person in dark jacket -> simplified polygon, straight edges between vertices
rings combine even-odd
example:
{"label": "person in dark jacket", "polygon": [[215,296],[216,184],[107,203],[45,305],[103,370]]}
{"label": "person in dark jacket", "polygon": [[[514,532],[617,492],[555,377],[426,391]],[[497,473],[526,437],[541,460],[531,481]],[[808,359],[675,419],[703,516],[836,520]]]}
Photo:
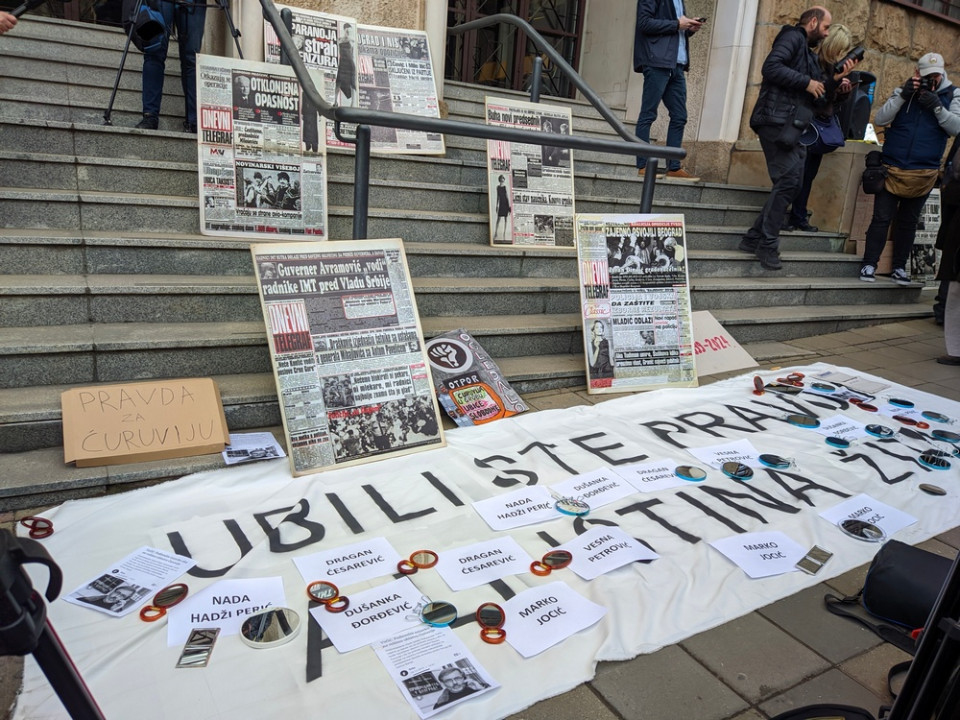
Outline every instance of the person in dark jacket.
{"label": "person in dark jacket", "polygon": [[819,61],[813,50],[828,35],[832,20],[831,12],[818,5],[803,12],[797,25],[782,27],[762,67],[762,81],[759,95],[750,120],[750,126],[758,134],[773,187],[761,211],[739,245],[741,250],[755,254],[765,270],[782,270],[779,254],[779,234],[788,207],[801,188],[807,149],[800,144],[800,134],[812,118],[814,105],[830,94],[853,67],[853,61],[847,62],[842,73],[824,78]]}
{"label": "person in dark jacket", "polygon": [[[689,37],[701,28],[703,20],[686,17],[683,0],[638,0],[634,53],[634,69],[644,76],[640,114],[637,121],[635,135],[646,143],[650,141],[650,127],[657,118],[659,105],[662,101],[670,117],[665,145],[680,148],[687,119],[685,73],[689,68]],[[695,181],[699,179],[682,169],[679,160],[670,160],[667,169],[667,176],[677,179]],[[645,172],[646,158],[637,157],[637,165],[640,176]]]}
{"label": "person in dark jacket", "polygon": [[874,125],[888,126],[884,138],[882,161],[888,173],[884,186],[874,197],[873,217],[866,233],[865,247],[860,272],[860,280],[874,283],[876,270],[892,220],[895,226],[891,236],[893,251],[891,279],[899,285],[911,285],[911,280],[905,268],[914,242],[919,217],[929,194],[936,182],[947,139],[960,133],[960,96],[947,78],[943,57],[936,53],[928,53],[920,58],[916,71],[891,96],[875,114]]}

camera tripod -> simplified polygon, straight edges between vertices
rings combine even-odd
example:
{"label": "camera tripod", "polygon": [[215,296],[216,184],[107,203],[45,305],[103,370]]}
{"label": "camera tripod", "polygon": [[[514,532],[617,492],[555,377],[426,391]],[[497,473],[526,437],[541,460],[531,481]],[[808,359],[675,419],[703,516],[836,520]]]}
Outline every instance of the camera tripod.
{"label": "camera tripod", "polygon": [[39,563],[45,565],[49,572],[48,586],[44,594],[49,603],[59,595],[62,583],[61,570],[38,541],[19,538],[4,528],[0,533],[0,656],[32,654],[73,720],[105,720],[103,715],[46,617],[46,606],[42,597],[32,586],[30,579],[22,566],[26,563]]}
{"label": "camera tripod", "polygon": [[[137,17],[146,0],[138,0],[131,17],[125,18],[130,24],[120,62],[110,98],[104,114],[104,125],[112,126],[112,111],[135,28],[132,19]],[[223,11],[231,36],[234,41],[239,59],[244,59],[239,41],[241,34],[234,24],[228,4],[229,0],[218,0],[214,3],[195,3],[188,0],[159,0],[159,2],[166,2],[183,7],[194,7],[217,8]],[[46,0],[26,0],[38,4]]]}

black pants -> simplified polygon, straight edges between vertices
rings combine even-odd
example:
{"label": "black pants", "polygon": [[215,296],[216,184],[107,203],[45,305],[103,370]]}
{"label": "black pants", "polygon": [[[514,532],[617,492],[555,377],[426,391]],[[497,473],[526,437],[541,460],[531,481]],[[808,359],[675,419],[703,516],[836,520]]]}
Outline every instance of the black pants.
{"label": "black pants", "polygon": [[811,152],[807,150],[801,187],[792,204],[789,224],[795,226],[801,226],[808,220],[808,204],[813,182],[817,175],[823,159],[823,154]]}
{"label": "black pants", "polygon": [[893,253],[892,264],[894,269],[905,269],[915,238],[919,217],[929,193],[915,198],[905,198],[895,195],[884,188],[874,196],[873,216],[866,233],[864,255],[862,264],[876,266],[886,243],[889,227],[893,221],[894,227],[891,237],[893,244]]}
{"label": "black pants", "polygon": [[764,126],[756,129],[773,186],[761,211],[744,237],[747,241],[765,249],[776,251],[779,245],[779,234],[788,207],[800,190],[802,183],[806,153],[806,148],[798,144],[787,149],[774,141],[780,132],[780,127]]}

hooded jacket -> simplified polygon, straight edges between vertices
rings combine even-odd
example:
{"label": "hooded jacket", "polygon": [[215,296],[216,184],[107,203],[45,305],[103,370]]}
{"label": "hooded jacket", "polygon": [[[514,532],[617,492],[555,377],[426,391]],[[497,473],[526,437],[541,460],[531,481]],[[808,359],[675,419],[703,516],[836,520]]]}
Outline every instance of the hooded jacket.
{"label": "hooded jacket", "polygon": [[891,96],[875,114],[874,119],[875,124],[889,126],[885,134],[882,160],[886,164],[905,169],[932,169],[940,166],[948,138],[960,133],[960,95],[944,73],[940,87],[936,90],[942,109],[936,113],[923,108],[917,100],[916,94],[906,101],[901,95],[903,88],[897,88]]}
{"label": "hooded jacket", "polygon": [[764,126],[782,126],[794,117],[798,105],[814,106],[813,97],[805,91],[811,79],[823,81],[832,87],[826,87],[829,96],[837,84],[830,78],[824,78],[818,58],[809,47],[806,32],[800,25],[783,26],[775,39],[771,50],[763,63],[761,89],[750,120],[750,126],[754,129]]}

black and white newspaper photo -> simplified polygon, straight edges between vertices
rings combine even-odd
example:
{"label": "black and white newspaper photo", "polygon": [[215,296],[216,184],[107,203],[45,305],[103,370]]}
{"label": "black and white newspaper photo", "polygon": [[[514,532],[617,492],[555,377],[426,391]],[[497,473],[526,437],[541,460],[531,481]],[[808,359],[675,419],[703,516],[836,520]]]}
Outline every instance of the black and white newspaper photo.
{"label": "black and white newspaper photo", "polygon": [[145,546],[127,556],[97,576],[63,597],[66,602],[92,609],[116,617],[121,617],[132,612],[159,590],[172,582],[196,564],[192,559]]}
{"label": "black and white newspaper photo", "polygon": [[303,105],[300,87],[290,68],[227,58],[199,55],[198,60],[198,84],[199,127],[198,140],[201,210],[201,229],[204,234],[274,238],[284,236],[295,238],[327,239],[327,187],[325,146],[321,138],[305,139]]}
{"label": "black and white newspaper photo", "polygon": [[444,439],[409,274],[400,240],[338,241],[335,251],[322,244],[256,244],[251,246],[270,347],[293,475],[298,475],[443,446]]}
{"label": "black and white newspaper photo", "polygon": [[691,387],[697,385],[692,318],[685,244],[685,231],[683,215],[577,215],[577,249],[586,365],[589,393],[605,393],[666,387]]}
{"label": "black and white newspaper photo", "polygon": [[449,627],[440,628],[422,625],[397,635],[374,643],[373,648],[406,699],[421,718],[428,718],[459,703],[473,699],[501,687],[470,653],[466,646]]}
{"label": "black and white newspaper photo", "polygon": [[[574,248],[574,182],[572,157],[570,149],[547,145],[534,145],[487,140],[490,245],[506,245]],[[486,101],[486,124],[565,135],[571,135],[571,109],[487,96]]]}

